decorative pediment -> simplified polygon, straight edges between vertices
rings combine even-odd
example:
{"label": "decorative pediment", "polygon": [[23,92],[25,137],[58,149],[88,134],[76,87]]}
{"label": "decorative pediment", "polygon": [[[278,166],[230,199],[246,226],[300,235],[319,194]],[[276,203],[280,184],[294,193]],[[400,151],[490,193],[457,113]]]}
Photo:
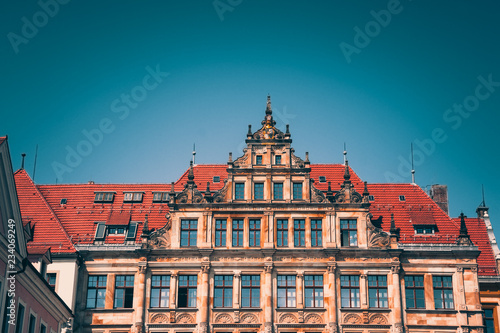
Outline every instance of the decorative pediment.
{"label": "decorative pediment", "polygon": [[229,186],[228,187],[228,182],[226,178],[224,181],[224,185],[221,189],[214,193],[213,198],[213,202],[216,203],[226,202],[226,198]]}
{"label": "decorative pediment", "polygon": [[160,248],[170,248],[171,244],[171,217],[169,213],[166,214],[167,222],[162,228],[156,230],[149,234],[148,244],[151,248],[155,249]]}
{"label": "decorative pediment", "polygon": [[191,161],[190,165],[190,169],[188,175],[188,180],[184,187],[182,192],[176,196],[176,202],[180,204],[192,203],[196,204],[207,203],[207,201],[202,193],[198,190],[194,180],[193,165]]}
{"label": "decorative pediment", "polygon": [[335,194],[334,198],[334,202],[341,203],[355,203],[355,204],[363,202],[363,196],[355,190],[350,179],[350,175],[349,171],[348,162],[346,161],[344,177],[344,181],[342,185],[340,190]]}
{"label": "decorative pediment", "polygon": [[323,193],[323,192],[318,189],[312,184],[311,185],[311,202],[321,203],[325,203],[329,201],[328,200],[324,194]]}
{"label": "decorative pediment", "polygon": [[366,219],[367,230],[368,236],[368,247],[385,247],[389,246],[390,242],[390,234],[375,226],[371,221],[372,213],[368,213]]}

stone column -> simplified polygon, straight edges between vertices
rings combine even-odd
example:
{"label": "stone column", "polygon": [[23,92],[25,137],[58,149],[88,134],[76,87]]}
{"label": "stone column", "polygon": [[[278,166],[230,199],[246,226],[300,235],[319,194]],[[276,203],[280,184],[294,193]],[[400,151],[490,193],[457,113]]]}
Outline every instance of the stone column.
{"label": "stone column", "polygon": [[361,309],[367,309],[368,307],[368,298],[367,279],[367,275],[365,274],[361,274],[360,277],[359,285],[360,289],[360,297]]}
{"label": "stone column", "polygon": [[108,274],[107,277],[107,284],[105,300],[105,309],[113,309],[114,305],[114,301],[115,281],[115,275],[117,274]]}
{"label": "stone column", "polygon": [[209,295],[209,275],[210,265],[207,263],[201,265],[201,277],[200,300],[200,304],[198,304],[200,312],[199,333],[207,333],[208,329],[208,325]]}
{"label": "stone column", "polygon": [[169,304],[170,302],[169,308],[171,309],[175,309],[176,307],[176,299],[177,287],[177,283],[178,275],[176,271],[174,273],[173,271],[171,275],[170,286],[170,295]]}
{"label": "stone column", "polygon": [[143,332],[144,328],[144,317],[145,295],[145,291],[147,263],[145,262],[140,262],[138,267],[137,280],[137,288],[134,294],[134,300],[136,300],[135,313],[136,318],[135,323],[135,332],[139,333]]}
{"label": "stone column", "polygon": [[296,292],[297,304],[297,308],[301,308],[300,309],[304,307],[303,300],[303,271],[299,271],[297,274],[296,279],[296,288],[297,294]]}
{"label": "stone column", "polygon": [[335,333],[338,331],[337,308],[336,283],[337,282],[335,278],[336,270],[337,266],[336,263],[329,263],[328,270],[328,286],[325,291],[325,293],[327,304],[326,304],[328,311],[329,333]]}
{"label": "stone column", "polygon": [[394,321],[394,333],[403,333],[402,314],[401,286],[400,275],[400,261],[394,261],[391,263],[392,281],[392,286],[394,305],[393,309]]}
{"label": "stone column", "polygon": [[239,271],[235,271],[234,275],[233,284],[233,308],[238,309],[240,308],[240,301],[239,303],[240,295],[240,286],[241,272]]}
{"label": "stone column", "polygon": [[271,333],[272,331],[273,304],[272,303],[272,268],[273,268],[272,264],[267,264],[269,265],[264,266],[265,275],[263,288],[264,310],[264,333]]}
{"label": "stone column", "polygon": [[[458,316],[458,323],[460,326],[467,325],[467,317],[468,315],[466,311],[467,309],[465,293],[464,282],[464,266],[457,266],[457,273],[453,280],[454,290],[459,292],[454,292],[454,297],[457,301],[456,300],[455,308],[459,311]],[[455,286],[456,282],[456,288]]]}

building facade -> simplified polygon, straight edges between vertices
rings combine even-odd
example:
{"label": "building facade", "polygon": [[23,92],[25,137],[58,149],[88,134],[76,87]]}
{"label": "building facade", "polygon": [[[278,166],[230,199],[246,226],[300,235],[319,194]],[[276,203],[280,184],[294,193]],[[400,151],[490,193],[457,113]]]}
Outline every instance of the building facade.
{"label": "building facade", "polygon": [[485,206],[478,208],[478,218],[450,218],[443,208],[443,187],[438,188],[439,205],[415,184],[368,184],[360,179],[348,165],[316,165],[295,155],[288,125],[284,133],[276,128],[269,96],[262,125],[255,133],[249,125],[244,153],[234,160],[230,153],[227,165],[192,165],[177,182],[170,184],[111,184],[35,185],[23,169],[15,173],[23,216],[30,216],[35,228],[32,246],[50,243],[54,264],[46,268],[65,289],[59,291],[73,301],[75,332],[428,332],[498,332],[498,265],[499,253]]}

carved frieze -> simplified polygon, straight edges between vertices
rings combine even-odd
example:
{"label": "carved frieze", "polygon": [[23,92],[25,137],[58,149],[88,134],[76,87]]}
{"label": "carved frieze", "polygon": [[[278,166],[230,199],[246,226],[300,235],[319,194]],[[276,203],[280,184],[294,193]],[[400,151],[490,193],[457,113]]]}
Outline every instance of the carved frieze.
{"label": "carved frieze", "polygon": [[387,325],[388,323],[387,317],[382,314],[373,314],[369,319],[369,323],[372,324],[383,325]]}
{"label": "carved frieze", "polygon": [[157,314],[152,314],[150,317],[150,323],[168,323],[170,322],[170,318],[168,313],[155,313]]}
{"label": "carved frieze", "polygon": [[323,322],[322,316],[320,315],[315,313],[311,313],[311,314],[306,315],[304,321],[307,324],[322,324]]}
{"label": "carved frieze", "polygon": [[232,316],[226,313],[222,313],[222,314],[217,315],[215,319],[215,323],[222,324],[226,324],[233,323],[233,319]]}
{"label": "carved frieze", "polygon": [[361,317],[357,314],[348,314],[344,316],[343,322],[346,324],[361,324],[362,322],[362,321]]}
{"label": "carved frieze", "polygon": [[241,314],[240,321],[241,323],[250,324],[256,324],[258,323],[258,319],[257,316],[251,313],[246,313],[242,315]]}
{"label": "carved frieze", "polygon": [[294,314],[290,313],[285,313],[281,315],[280,318],[279,322],[282,323],[298,323],[298,319],[297,318]]}
{"label": "carved frieze", "polygon": [[185,324],[190,324],[195,323],[195,321],[192,315],[187,313],[181,313],[177,315],[176,319],[176,323]]}
{"label": "carved frieze", "polygon": [[323,203],[327,202],[327,199],[323,192],[319,190],[311,184],[311,189],[312,195],[311,200],[312,202]]}

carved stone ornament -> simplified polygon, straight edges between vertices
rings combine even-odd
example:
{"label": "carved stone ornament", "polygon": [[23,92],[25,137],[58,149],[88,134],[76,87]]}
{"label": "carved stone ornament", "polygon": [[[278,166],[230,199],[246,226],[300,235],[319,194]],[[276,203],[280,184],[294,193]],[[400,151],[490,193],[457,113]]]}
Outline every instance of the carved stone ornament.
{"label": "carved stone ornament", "polygon": [[327,198],[326,197],[323,193],[323,192],[319,190],[312,184],[311,185],[312,196],[311,199],[312,202],[323,203],[328,202]]}
{"label": "carved stone ornament", "polygon": [[207,333],[208,331],[208,323],[206,322],[201,322],[199,323],[198,332],[201,333]]}
{"label": "carved stone ornament", "polygon": [[241,316],[241,320],[240,321],[241,323],[252,324],[256,324],[258,323],[258,319],[256,315],[250,313],[246,313]]}
{"label": "carved stone ornament", "polygon": [[320,315],[312,313],[313,314],[308,314],[305,318],[304,322],[308,324],[322,324],[323,322],[322,318]]}
{"label": "carved stone ornament", "polygon": [[305,163],[302,159],[298,157],[294,154],[292,152],[291,156],[292,164],[293,167],[303,168],[305,164]]}
{"label": "carved stone ornament", "polygon": [[372,324],[382,325],[386,325],[388,324],[388,320],[387,319],[384,315],[380,314],[373,314],[369,319],[369,323]]}
{"label": "carved stone ornament", "polygon": [[156,230],[149,235],[148,242],[149,246],[154,249],[159,248],[170,248],[171,244],[171,236],[170,232],[171,226],[171,218],[170,214],[166,214],[167,221],[165,225],[161,228]]}
{"label": "carved stone ornament", "polygon": [[250,154],[250,150],[249,150],[245,148],[244,151],[244,155],[243,155],[235,160],[233,163],[233,164],[235,167],[239,167],[243,166],[248,165],[248,162],[247,162],[249,154]]}
{"label": "carved stone ornament", "polygon": [[190,324],[195,323],[193,316],[187,313],[182,313],[178,315],[176,319],[176,323],[185,324]]}
{"label": "carved stone ornament", "polygon": [[347,314],[344,318],[343,322],[346,324],[361,324],[362,322],[362,320],[360,316],[356,314]]}
{"label": "carved stone ornament", "polygon": [[338,333],[338,327],[336,322],[330,322],[329,325],[329,333]]}
{"label": "carved stone ornament", "polygon": [[366,222],[368,234],[368,246],[371,247],[385,247],[389,246],[390,242],[390,235],[386,232],[381,229],[376,227],[372,224],[371,219],[372,215],[369,213],[366,218]]}
{"label": "carved stone ornament", "polygon": [[169,315],[166,313],[159,313],[151,315],[150,319],[150,323],[169,323],[170,321]]}
{"label": "carved stone ornament", "polygon": [[290,313],[284,313],[285,314],[281,315],[279,323],[298,323],[297,317],[294,314]]}
{"label": "carved stone ornament", "polygon": [[396,333],[403,333],[403,325],[399,323],[395,324],[394,327],[393,332]]}
{"label": "carved stone ornament", "polygon": [[226,324],[233,323],[233,319],[230,315],[226,313],[222,313],[217,316],[215,320],[215,323],[222,324]]}

